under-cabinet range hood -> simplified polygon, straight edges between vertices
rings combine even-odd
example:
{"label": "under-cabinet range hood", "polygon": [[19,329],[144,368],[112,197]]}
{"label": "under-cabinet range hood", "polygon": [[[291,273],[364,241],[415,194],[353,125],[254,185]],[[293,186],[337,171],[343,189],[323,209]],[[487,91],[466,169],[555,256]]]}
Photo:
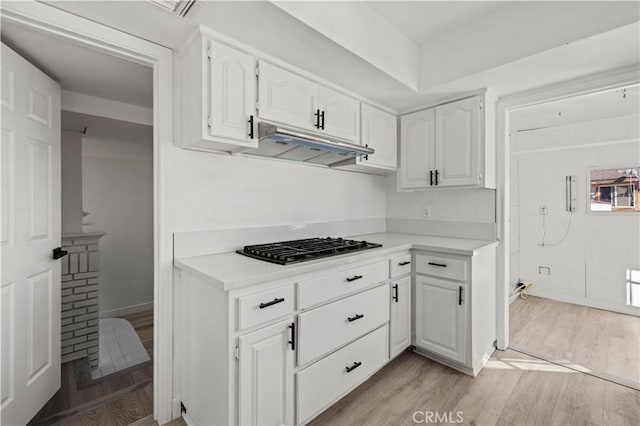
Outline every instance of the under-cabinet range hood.
{"label": "under-cabinet range hood", "polygon": [[358,156],[374,154],[374,149],[354,144],[334,138],[325,137],[264,122],[258,123],[259,148],[244,152],[246,154],[267,157],[285,159],[330,166]]}

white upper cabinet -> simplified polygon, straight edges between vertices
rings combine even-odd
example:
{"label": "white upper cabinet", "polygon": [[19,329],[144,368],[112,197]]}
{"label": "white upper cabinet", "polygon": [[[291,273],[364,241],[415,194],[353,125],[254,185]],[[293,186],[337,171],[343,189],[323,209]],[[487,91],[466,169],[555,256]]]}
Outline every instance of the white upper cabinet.
{"label": "white upper cabinet", "polygon": [[320,111],[320,129],[329,135],[356,142],[360,141],[360,103],[356,100],[326,87],[322,86],[318,86],[318,98],[319,102],[318,107]]}
{"label": "white upper cabinet", "polygon": [[280,123],[353,142],[360,143],[360,104],[357,100],[331,89],[282,69],[261,61],[259,65],[258,92],[258,112],[260,119]]}
{"label": "white upper cabinet", "polygon": [[357,162],[360,164],[388,170],[391,171],[396,170],[397,164],[397,118],[393,115],[370,106],[366,104],[362,104],[361,113],[361,145],[370,147],[375,150],[374,154],[358,158]]}
{"label": "white upper cabinet", "polygon": [[319,130],[318,93],[318,88],[317,84],[294,74],[261,61],[259,65],[259,80],[258,87],[259,107],[258,114],[261,119],[281,123],[308,130]]}
{"label": "white upper cabinet", "polygon": [[483,126],[479,119],[481,111],[481,101],[478,97],[474,97],[436,107],[435,169],[438,173],[438,186],[462,186],[478,184],[481,177],[479,170],[480,165],[479,146],[482,139]]}
{"label": "white upper cabinet", "polygon": [[416,189],[429,187],[433,181],[435,132],[435,109],[429,109],[409,114],[401,117],[401,135],[399,181],[399,185],[401,189]]}
{"label": "white upper cabinet", "polygon": [[185,148],[232,152],[237,152],[257,147],[257,136],[255,102],[257,95],[257,82],[255,72],[257,61],[251,56],[201,35],[183,53],[180,60],[181,70],[180,76],[182,96],[182,136],[179,142]]}
{"label": "white upper cabinet", "polygon": [[406,115],[401,117],[401,154],[399,178],[399,189],[409,190],[442,187],[495,187],[495,145],[493,101],[487,101],[490,95],[484,94],[437,106],[430,109]]}

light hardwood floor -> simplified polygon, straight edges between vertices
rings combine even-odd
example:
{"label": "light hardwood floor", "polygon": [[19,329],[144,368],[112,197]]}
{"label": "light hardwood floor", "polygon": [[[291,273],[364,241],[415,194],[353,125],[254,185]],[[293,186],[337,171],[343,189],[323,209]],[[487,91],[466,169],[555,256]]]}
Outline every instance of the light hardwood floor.
{"label": "light hardwood floor", "polygon": [[530,296],[526,300],[518,299],[510,305],[510,346],[516,349],[520,349],[527,353],[551,360],[568,361],[598,373],[620,377],[624,383],[633,382],[636,388],[640,388],[640,318],[633,316]]}

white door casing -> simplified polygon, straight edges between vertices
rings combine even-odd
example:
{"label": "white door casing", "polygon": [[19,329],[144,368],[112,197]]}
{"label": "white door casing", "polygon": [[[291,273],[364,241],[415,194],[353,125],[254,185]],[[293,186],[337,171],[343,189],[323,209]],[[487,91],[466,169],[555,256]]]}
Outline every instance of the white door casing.
{"label": "white door casing", "polygon": [[2,173],[2,227],[1,231],[2,259],[1,301],[2,337],[2,370],[1,423],[8,425],[26,424],[60,387],[60,261],[52,258],[53,249],[60,246],[61,239],[60,172],[60,86],[2,43]]}
{"label": "white door casing", "polygon": [[401,139],[400,144],[401,165],[399,173],[399,185],[400,189],[406,189],[425,188],[430,186],[430,172],[434,170],[434,149],[436,130],[435,131],[436,120],[435,109],[432,108],[406,115],[401,117]]}

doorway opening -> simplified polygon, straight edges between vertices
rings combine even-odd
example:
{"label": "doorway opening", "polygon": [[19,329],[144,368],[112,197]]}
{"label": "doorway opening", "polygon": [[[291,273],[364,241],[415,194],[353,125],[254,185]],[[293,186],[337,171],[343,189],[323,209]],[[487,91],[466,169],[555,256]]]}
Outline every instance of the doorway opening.
{"label": "doorway opening", "polygon": [[[54,312],[51,330],[59,320],[59,332],[49,337],[47,370],[58,370],[60,387],[40,410],[35,406],[26,407],[35,414],[29,424],[46,424],[63,421],[91,424],[91,418],[117,416],[131,422],[147,417],[153,419],[154,407],[153,383],[154,297],[154,139],[153,116],[154,72],[152,67],[129,61],[41,31],[2,20],[3,57],[8,48],[59,84],[59,107],[56,102],[43,104],[52,111],[59,139],[48,147],[50,162],[60,158],[60,166],[49,166],[52,173],[48,182],[48,208],[53,209],[52,218],[60,218],[60,225],[54,225],[47,239],[59,241],[59,266],[53,269],[54,277],[49,288]],[[15,96],[26,96],[27,92],[16,91]],[[37,378],[37,373],[28,379],[33,383]],[[39,398],[48,392],[41,388]]]}
{"label": "doorway opening", "polygon": [[511,112],[509,116],[510,194],[509,288],[510,292],[509,325],[509,347],[546,360],[557,362],[640,391],[640,306],[638,302],[640,259],[640,219],[638,179],[640,172],[640,88],[634,85],[537,104]]}

